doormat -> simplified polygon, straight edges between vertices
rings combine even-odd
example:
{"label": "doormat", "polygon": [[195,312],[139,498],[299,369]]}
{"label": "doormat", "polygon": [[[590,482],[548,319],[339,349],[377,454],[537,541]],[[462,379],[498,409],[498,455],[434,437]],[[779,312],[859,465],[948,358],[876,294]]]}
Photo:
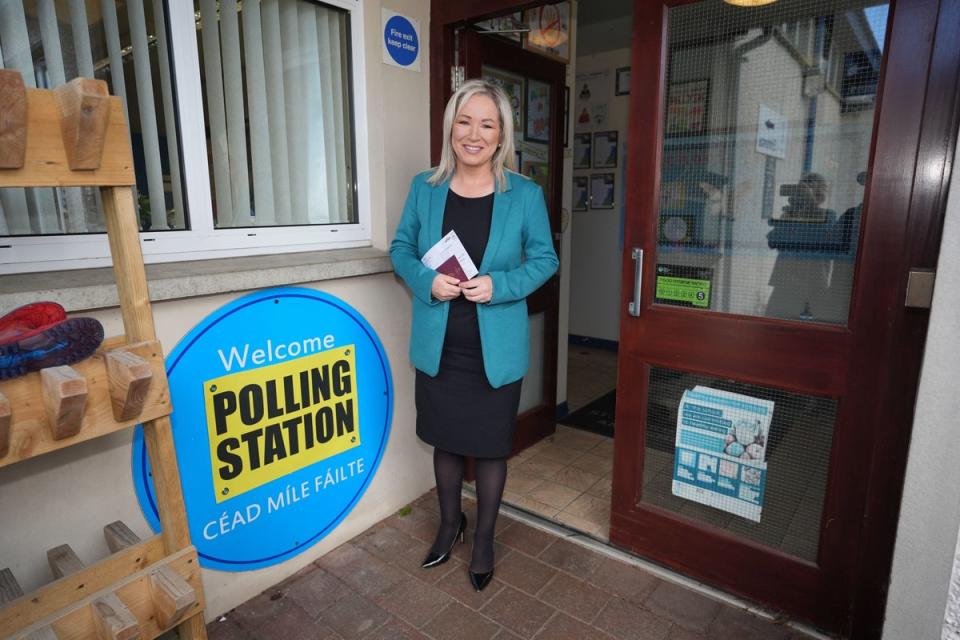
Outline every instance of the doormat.
{"label": "doormat", "polygon": [[[614,437],[614,430],[616,399],[615,389],[563,418],[558,423],[575,428],[610,437]],[[669,411],[659,405],[650,405],[650,411],[648,415],[650,422],[647,433],[647,445],[670,454],[674,452],[674,443],[675,427],[671,425]]]}
{"label": "doormat", "polygon": [[614,390],[580,408],[559,421],[561,424],[613,438],[616,400],[616,390]]}

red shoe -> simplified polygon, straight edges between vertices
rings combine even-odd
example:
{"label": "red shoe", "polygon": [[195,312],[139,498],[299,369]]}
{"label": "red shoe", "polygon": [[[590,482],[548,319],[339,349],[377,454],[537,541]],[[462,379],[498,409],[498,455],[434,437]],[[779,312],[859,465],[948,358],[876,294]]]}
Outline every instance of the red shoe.
{"label": "red shoe", "polygon": [[62,306],[54,302],[43,301],[29,304],[17,308],[0,318],[0,345],[2,345],[28,337],[37,333],[54,324],[61,322],[66,319],[66,313]]}
{"label": "red shoe", "polygon": [[92,355],[103,341],[104,331],[100,322],[93,318],[79,317],[64,320],[33,331],[30,335],[22,336],[10,340],[0,345],[0,380],[4,380],[49,367],[73,364]]}

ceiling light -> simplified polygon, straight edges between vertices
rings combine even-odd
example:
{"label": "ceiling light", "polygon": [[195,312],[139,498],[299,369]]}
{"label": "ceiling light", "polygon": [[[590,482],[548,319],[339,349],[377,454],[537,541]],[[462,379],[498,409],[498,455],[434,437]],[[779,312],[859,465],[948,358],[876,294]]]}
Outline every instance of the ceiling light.
{"label": "ceiling light", "polygon": [[771,4],[777,0],[723,0],[728,4],[736,6],[745,7],[756,7]]}

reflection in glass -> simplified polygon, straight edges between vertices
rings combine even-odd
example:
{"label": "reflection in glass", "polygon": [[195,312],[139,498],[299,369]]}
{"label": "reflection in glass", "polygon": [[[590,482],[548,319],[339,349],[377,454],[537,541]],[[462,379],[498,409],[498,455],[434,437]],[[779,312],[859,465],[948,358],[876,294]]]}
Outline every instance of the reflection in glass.
{"label": "reflection in glass", "polygon": [[744,315],[845,324],[848,313],[887,17],[888,5],[843,1],[784,0],[762,10],[742,10],[718,0],[707,0],[670,9],[668,68],[665,95],[658,234],[658,302]]}

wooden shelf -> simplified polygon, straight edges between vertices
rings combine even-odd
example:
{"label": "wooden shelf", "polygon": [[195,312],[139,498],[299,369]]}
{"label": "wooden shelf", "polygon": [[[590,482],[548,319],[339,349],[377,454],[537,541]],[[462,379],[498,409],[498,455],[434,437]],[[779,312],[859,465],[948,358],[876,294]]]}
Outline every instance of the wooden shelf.
{"label": "wooden shelf", "polygon": [[[0,187],[97,186],[102,204],[126,337],[107,339],[95,355],[68,367],[53,367],[0,383],[0,468],[141,423],[151,464],[162,533],[142,543],[120,522],[104,529],[113,555],[87,568],[66,544],[48,552],[51,569],[59,579],[25,596],[10,571],[0,569],[0,633],[4,638],[77,640],[155,638],[174,625],[183,640],[205,640],[203,612],[205,605],[197,553],[190,540],[170,422],[171,407],[162,349],[157,341],[139,238],[139,229],[132,188],[136,184],[130,139],[121,98],[108,95],[105,81],[78,78],[52,90],[26,89],[18,72],[0,69],[0,103],[6,107],[3,136],[7,144],[0,151]],[[23,495],[20,499],[42,501],[44,497]]]}
{"label": "wooden shelf", "polygon": [[[35,591],[11,601],[0,609],[0,630],[18,629],[11,638],[19,638],[44,627],[52,628],[59,640],[90,640],[98,637],[90,608],[94,602],[112,594],[116,596],[136,617],[141,638],[145,640],[157,637],[173,626],[195,615],[199,615],[205,607],[198,558],[195,548],[190,547],[164,557],[163,545],[158,535],[139,544],[122,550],[95,564],[59,579]],[[172,570],[194,589],[195,600],[184,614],[168,627],[160,626],[151,590],[151,579],[162,570]]]}
{"label": "wooden shelf", "polygon": [[[42,397],[40,372],[30,373],[18,378],[0,382],[0,391],[7,399],[11,407],[9,430],[9,452],[0,459],[0,467],[18,462],[133,426],[139,423],[170,415],[172,408],[170,402],[162,350],[156,340],[128,344],[119,339],[110,339],[94,356],[70,366],[87,380],[88,396],[79,431],[76,435],[58,440],[53,438],[46,409]],[[119,421],[115,419],[106,364],[107,354],[115,350],[124,351],[136,355],[150,365],[152,377],[142,409],[135,418]]]}

